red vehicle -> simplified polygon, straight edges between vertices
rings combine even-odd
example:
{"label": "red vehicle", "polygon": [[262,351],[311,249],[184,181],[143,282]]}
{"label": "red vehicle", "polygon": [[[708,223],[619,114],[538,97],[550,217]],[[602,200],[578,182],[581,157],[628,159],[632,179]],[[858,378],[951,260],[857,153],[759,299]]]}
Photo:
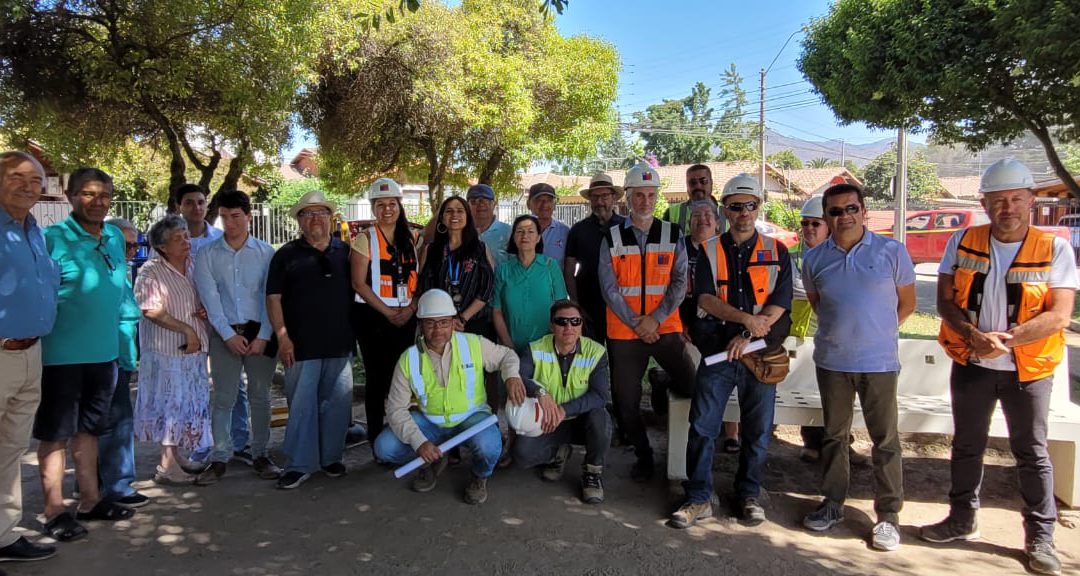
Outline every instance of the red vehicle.
{"label": "red vehicle", "polygon": [[784,229],[772,223],[758,220],[755,223],[756,230],[761,234],[773,238],[783,244],[786,248],[790,249],[796,245],[799,241],[797,233]]}
{"label": "red vehicle", "polygon": [[[989,218],[982,209],[936,209],[910,212],[906,221],[906,246],[913,261],[917,263],[940,261],[946,246],[953,233],[960,229],[989,223]],[[1053,227],[1039,226],[1040,229],[1050,231],[1067,240],[1071,239],[1068,227]],[[886,236],[892,236],[891,226],[883,226],[873,231]]]}

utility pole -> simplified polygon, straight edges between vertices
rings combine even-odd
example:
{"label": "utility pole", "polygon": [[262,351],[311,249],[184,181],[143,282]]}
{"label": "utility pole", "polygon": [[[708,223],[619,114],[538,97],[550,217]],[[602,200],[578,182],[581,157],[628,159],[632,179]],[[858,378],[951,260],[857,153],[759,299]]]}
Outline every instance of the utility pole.
{"label": "utility pole", "polygon": [[[760,166],[760,184],[762,188],[763,200],[767,200],[766,172],[765,133],[765,83],[766,71],[763,67],[760,71],[760,125],[759,142]],[[764,215],[764,209],[760,212]]]}
{"label": "utility pole", "polygon": [[840,161],[840,167],[844,167],[846,163],[846,143],[844,139],[840,139],[841,148]]}
{"label": "utility pole", "polygon": [[902,243],[906,243],[907,184],[907,138],[906,129],[902,128],[898,131],[897,144],[897,168],[894,180],[895,200],[895,214],[894,239]]}

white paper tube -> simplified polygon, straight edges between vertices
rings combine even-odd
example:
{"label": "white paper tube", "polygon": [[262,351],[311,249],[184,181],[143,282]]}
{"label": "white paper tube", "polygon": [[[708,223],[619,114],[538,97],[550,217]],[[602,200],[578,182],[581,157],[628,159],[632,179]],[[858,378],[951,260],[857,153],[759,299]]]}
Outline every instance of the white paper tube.
{"label": "white paper tube", "polygon": [[[491,415],[467,429],[455,435],[438,446],[440,450],[444,453],[467,440],[490,426],[497,424],[498,420],[497,415]],[[424,462],[422,458],[418,457],[410,462],[400,467],[394,471],[395,478],[400,478],[408,474],[422,466]]]}
{"label": "white paper tube", "polygon": [[[747,344],[743,350],[743,354],[755,352],[766,348],[766,344],[763,338],[758,340],[753,340]],[[725,351],[705,357],[704,361],[706,365],[710,366],[727,360],[729,354]]]}

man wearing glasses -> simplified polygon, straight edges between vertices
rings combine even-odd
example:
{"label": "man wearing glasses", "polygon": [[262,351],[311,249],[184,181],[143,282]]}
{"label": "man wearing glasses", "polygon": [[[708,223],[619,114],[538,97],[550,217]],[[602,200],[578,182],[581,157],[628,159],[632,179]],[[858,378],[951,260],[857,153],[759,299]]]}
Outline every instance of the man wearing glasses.
{"label": "man wearing glasses", "polygon": [[906,248],[895,240],[872,233],[865,226],[864,190],[853,184],[837,184],[823,192],[823,205],[831,237],[805,255],[802,275],[807,298],[819,318],[814,357],[824,417],[825,434],[821,451],[824,502],[802,521],[806,529],[824,532],[843,520],[843,506],[850,482],[849,440],[854,398],[858,395],[869,434],[873,442],[872,458],[874,467],[876,523],[872,531],[872,547],[889,552],[898,549],[900,541],[898,516],[903,504],[901,445],[897,429],[898,327],[916,309],[915,270]]}
{"label": "man wearing glasses", "polygon": [[[525,469],[544,464],[541,474],[543,479],[550,482],[559,481],[572,451],[571,444],[585,444],[586,450],[581,479],[582,501],[589,504],[598,504],[604,501],[602,475],[606,453],[610,443],[610,419],[606,409],[610,396],[607,354],[602,344],[581,335],[584,321],[581,306],[569,300],[561,300],[551,305],[550,326],[551,333],[531,343],[521,356],[521,373],[527,395],[537,398],[543,411],[542,435],[537,437],[519,435],[514,445],[514,462]],[[523,400],[522,391],[514,389],[512,399]]]}
{"label": "man wearing glasses", "polygon": [[285,368],[285,392],[289,408],[289,418],[282,448],[289,462],[277,483],[278,489],[295,489],[319,470],[333,479],[347,473],[342,460],[346,435],[351,419],[353,334],[349,321],[354,294],[351,283],[348,245],[332,236],[332,216],[335,206],[318,190],[306,193],[289,212],[299,221],[302,236],[286,244],[273,255],[269,265],[266,286],[268,318],[278,342],[278,355]]}
{"label": "man wearing glasses", "polygon": [[[135,510],[112,500],[101,498],[97,466],[98,438],[105,430],[117,379],[119,348],[120,310],[127,286],[127,273],[124,235],[117,227],[104,225],[112,202],[113,183],[109,174],[95,168],[80,168],[71,174],[66,194],[73,209],[67,219],[45,229],[44,233],[49,253],[60,269],[57,315],[53,331],[42,339],[42,398],[34,421],[33,436],[40,441],[38,449],[39,470],[43,488],[45,529],[55,539],[66,542],[84,537],[88,533],[78,520],[122,520],[131,516]],[[65,452],[70,442],[80,493],[78,506],[74,515],[65,507],[62,490],[65,468]]]}
{"label": "man wearing glasses", "polygon": [[610,175],[599,173],[592,177],[588,188],[580,190],[579,194],[589,202],[591,215],[571,226],[567,241],[563,273],[570,299],[581,304],[586,316],[586,335],[600,342],[606,341],[606,305],[602,295],[598,271],[601,254],[600,248],[602,240],[613,225],[620,225],[625,218],[615,212],[616,205],[623,198],[623,188],[614,184]]}
{"label": "man wearing glasses", "polygon": [[712,473],[714,446],[731,393],[737,389],[740,413],[740,457],[735,479],[734,511],[744,524],[755,527],[766,520],[765,511],[760,502],[762,471],[773,426],[776,386],[760,382],[740,360],[750,340],[763,338],[770,348],[779,347],[789,333],[792,281],[790,257],[782,244],[757,232],[755,223],[762,200],[762,190],[758,180],[746,174],[738,174],[725,185],[721,198],[730,231],[706,241],[697,258],[695,274],[695,291],[700,318],[691,326],[691,338],[703,357],[726,351],[728,360],[711,365],[699,364],[691,407],[687,451],[687,481],[683,482],[688,500],[671,516],[670,525],[676,528],[687,528],[699,520],[712,516],[711,496],[713,492]]}
{"label": "man wearing glasses", "polygon": [[[662,219],[677,225],[684,235],[691,235],[691,218],[693,204],[699,201],[706,200],[715,201],[713,194],[713,182],[711,170],[706,164],[696,164],[687,168],[685,175],[686,189],[689,197],[687,201],[669,206]],[[724,216],[720,215],[717,222],[717,232],[724,232],[727,223]]]}

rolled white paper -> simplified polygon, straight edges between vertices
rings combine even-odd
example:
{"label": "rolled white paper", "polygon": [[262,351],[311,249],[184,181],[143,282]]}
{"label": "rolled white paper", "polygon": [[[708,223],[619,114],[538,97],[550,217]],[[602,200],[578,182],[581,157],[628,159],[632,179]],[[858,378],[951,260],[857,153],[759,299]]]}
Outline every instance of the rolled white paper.
{"label": "rolled white paper", "polygon": [[[491,415],[467,429],[455,435],[438,446],[441,451],[445,452],[462,443],[490,426],[497,424],[498,420],[497,415]],[[394,473],[395,478],[400,478],[421,467],[424,463],[422,458],[418,457],[395,470]]]}
{"label": "rolled white paper", "polygon": [[[750,341],[743,350],[743,354],[755,352],[766,348],[766,342],[762,339]],[[725,351],[705,357],[704,361],[706,365],[710,366],[727,360],[729,354]]]}

